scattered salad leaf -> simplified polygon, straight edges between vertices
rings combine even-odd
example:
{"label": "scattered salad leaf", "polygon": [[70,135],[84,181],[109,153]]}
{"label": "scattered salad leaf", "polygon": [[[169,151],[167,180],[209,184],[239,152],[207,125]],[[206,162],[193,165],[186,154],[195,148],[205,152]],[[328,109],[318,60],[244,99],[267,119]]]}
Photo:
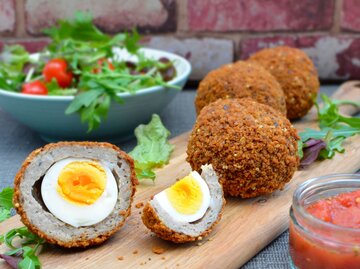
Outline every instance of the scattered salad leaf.
{"label": "scattered salad leaf", "polygon": [[168,138],[170,135],[170,133],[165,127],[162,123],[160,117],[154,113],[150,122],[146,125],[139,125],[135,130],[135,135],[137,139],[137,146],[128,154],[134,159],[136,172],[139,179],[148,178],[154,180],[155,178],[154,168],[160,167],[168,163],[172,152],[174,149],[174,145],[172,145],[168,142]]}
{"label": "scattered salad leaf", "polygon": [[[25,227],[20,228],[16,228],[9,231],[3,236],[3,241],[11,250],[1,255],[0,254],[0,258],[4,259],[8,264],[14,268],[27,269],[41,269],[41,264],[37,255],[38,255],[41,249],[40,248],[45,244],[45,240],[33,234]],[[20,246],[15,246],[15,239],[18,245],[20,242]]]}
{"label": "scattered salad leaf", "polygon": [[355,106],[360,108],[360,102],[355,102],[348,100],[344,101],[338,100],[331,100],[326,94],[320,94],[323,101],[323,105],[321,108],[317,102],[314,102],[318,112],[318,119],[320,128],[327,127],[341,127],[340,124],[343,123],[355,128],[360,128],[360,118],[356,117],[345,117],[339,113],[339,106],[346,104]]}
{"label": "scattered salad leaf", "polygon": [[319,139],[313,139],[311,138],[303,144],[303,156],[301,162],[301,166],[304,167],[309,165],[315,161],[318,157],[321,150],[326,148],[327,145],[326,144],[323,140]]}
{"label": "scattered salad leaf", "polygon": [[346,138],[360,133],[360,129],[358,128],[354,128],[347,126],[342,126],[342,128],[340,129],[329,128],[325,128],[318,130],[313,129],[309,128],[305,128],[305,130],[304,131],[299,133],[300,139],[304,142],[312,138],[315,139],[324,139],[328,133],[330,131],[331,131],[333,136],[336,137],[344,137]]}
{"label": "scattered salad leaf", "polygon": [[342,145],[344,140],[349,137],[360,133],[360,118],[354,117],[345,117],[339,113],[339,105],[352,105],[360,107],[360,103],[346,100],[333,100],[324,94],[322,94],[321,97],[323,101],[323,105],[321,108],[317,102],[314,102],[318,112],[318,122],[320,130],[317,130],[306,128],[304,132],[299,133],[301,139],[298,143],[298,154],[301,159],[301,166],[304,167],[309,165],[319,159],[332,159],[336,152],[343,153],[345,150]]}
{"label": "scattered salad leaf", "polygon": [[0,193],[0,206],[5,208],[7,209],[11,209],[13,206],[12,201],[14,190],[11,188],[9,187],[5,187]]}
{"label": "scattered salad leaf", "polygon": [[[11,250],[3,254],[0,254],[0,259],[3,259],[9,266],[13,268],[28,269],[37,269],[42,268],[38,257],[37,256],[39,249],[45,242],[44,240],[37,236],[33,234],[25,227],[16,228],[9,231],[3,235],[0,235],[0,243],[5,243]],[[0,222],[10,217],[10,211],[13,207],[12,201],[14,190],[8,187],[3,189],[0,193]],[[20,246],[15,246],[15,244],[20,242],[14,242],[16,238],[21,240]]]}
{"label": "scattered salad leaf", "polygon": [[13,193],[13,189],[8,187],[6,188],[4,188],[0,193],[0,222],[1,222],[7,219],[11,216],[11,209],[13,208],[12,201]]}
{"label": "scattered salad leaf", "polygon": [[22,259],[20,255],[10,255],[0,254],[0,258],[4,260],[11,268],[17,269],[21,268],[18,265]]}

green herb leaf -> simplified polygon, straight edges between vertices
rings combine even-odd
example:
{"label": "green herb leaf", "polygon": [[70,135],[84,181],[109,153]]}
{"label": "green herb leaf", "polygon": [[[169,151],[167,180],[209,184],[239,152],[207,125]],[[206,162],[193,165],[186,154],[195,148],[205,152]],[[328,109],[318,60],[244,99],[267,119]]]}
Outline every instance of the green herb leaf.
{"label": "green herb leaf", "polygon": [[138,51],[139,47],[138,43],[140,39],[140,36],[136,30],[137,29],[133,29],[132,32],[132,34],[126,33],[125,39],[124,41],[125,47],[130,53],[134,54]]}
{"label": "green herb leaf", "polygon": [[13,188],[7,187],[0,192],[0,207],[2,207],[9,210],[13,207],[12,200],[14,192]]}
{"label": "green herb leaf", "polygon": [[320,130],[317,130],[309,128],[305,128],[305,130],[304,131],[299,133],[300,139],[301,137],[302,142],[305,142],[311,138],[316,139],[324,139],[328,133],[330,131],[331,131],[334,137],[344,137],[346,138],[352,136],[356,134],[360,134],[360,129],[346,126],[342,126],[341,129],[328,128],[324,128]]}
{"label": "green herb leaf", "polygon": [[6,187],[8,188],[4,188],[0,193],[0,222],[2,222],[7,219],[11,217],[11,208],[13,208],[12,200],[14,191],[13,190],[12,188]]}
{"label": "green herb leaf", "polygon": [[135,135],[137,139],[137,146],[129,153],[135,161],[135,166],[137,175],[139,179],[144,178],[148,178],[155,179],[155,174],[153,171],[154,168],[160,167],[169,162],[170,156],[174,148],[174,145],[172,145],[168,142],[168,138],[170,135],[170,133],[165,127],[162,123],[160,118],[158,115],[154,114],[149,124],[145,125],[139,125],[135,130]]}
{"label": "green herb leaf", "polygon": [[1,54],[0,55],[0,61],[2,66],[6,67],[9,71],[14,72],[22,72],[23,68],[25,64],[26,63],[30,61],[29,54],[22,45],[5,45],[3,50]]}
{"label": "green herb leaf", "polygon": [[91,90],[78,94],[75,98],[70,104],[67,109],[66,108],[65,114],[70,114],[74,113],[78,111],[82,108],[85,108],[90,106],[103,92],[104,91],[98,90]]}
{"label": "green herb leaf", "polygon": [[23,257],[24,255],[24,259],[18,264],[19,268],[24,269],[37,269],[41,268],[41,265],[38,257],[34,254],[27,254],[27,256],[24,252]]}
{"label": "green herb leaf", "polygon": [[23,73],[23,69],[25,64],[30,61],[29,55],[23,47],[19,45],[13,45],[9,46],[5,46],[0,56],[0,88],[5,90],[12,91],[16,91],[20,90],[22,84],[25,78],[25,74]]}
{"label": "green herb leaf", "polygon": [[[317,159],[332,159],[336,152],[343,153],[345,150],[342,145],[343,141],[347,138],[354,135],[360,134],[360,118],[352,117],[345,117],[339,113],[339,106],[345,104],[360,107],[360,103],[346,100],[332,100],[323,93],[321,97],[323,101],[323,105],[321,108],[317,102],[314,102],[318,112],[318,118],[320,130],[316,130],[307,128],[304,132],[299,133],[301,140],[298,144],[298,154],[302,159],[301,165],[308,165],[313,161]],[[322,142],[322,147],[326,146],[319,151],[319,147],[307,147],[306,144],[312,139],[318,140],[318,142]],[[310,153],[314,154],[307,160],[305,160],[304,155],[310,156]],[[305,154],[304,154],[303,150],[305,150]]]}
{"label": "green herb leaf", "polygon": [[48,29],[44,29],[44,33],[50,37],[56,42],[61,42],[65,39],[71,39],[81,41],[95,41],[106,42],[112,39],[107,35],[101,32],[92,22],[92,17],[89,13],[83,12],[76,12],[74,21],[62,20],[58,20],[58,26],[54,26]]}
{"label": "green herb leaf", "polygon": [[300,140],[298,140],[298,155],[300,159],[302,159],[304,155],[303,148],[303,142],[300,138]]}
{"label": "green herb leaf", "polygon": [[4,208],[0,208],[0,222],[2,222],[11,217],[11,213],[10,210]]}
{"label": "green herb leaf", "polygon": [[[37,255],[40,246],[44,245],[46,241],[37,236],[33,234],[25,227],[19,227],[21,228],[16,228],[9,231],[4,235],[0,238],[11,250],[5,253],[5,255],[10,256],[17,256],[22,255],[22,260],[18,263],[19,268],[23,268],[28,269],[28,268],[37,269],[41,269],[41,264]],[[19,247],[15,246],[13,242],[16,238],[21,239],[16,243],[19,244],[20,242],[21,246]]]}
{"label": "green herb leaf", "polygon": [[323,101],[323,105],[321,108],[316,102],[315,104],[318,111],[318,119],[320,128],[326,127],[330,127],[337,128],[341,123],[345,123],[350,126],[356,128],[360,128],[360,118],[354,117],[348,117],[342,116],[339,112],[339,105],[346,104],[354,105],[360,107],[358,102],[346,101],[332,100],[324,94],[320,94]]}

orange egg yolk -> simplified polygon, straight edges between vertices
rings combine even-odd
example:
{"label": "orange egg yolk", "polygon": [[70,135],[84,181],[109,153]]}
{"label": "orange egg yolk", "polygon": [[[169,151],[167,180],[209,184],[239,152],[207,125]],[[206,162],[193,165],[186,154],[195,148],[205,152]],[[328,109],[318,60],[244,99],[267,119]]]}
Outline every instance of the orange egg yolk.
{"label": "orange egg yolk", "polygon": [[59,175],[57,183],[57,191],[63,198],[69,202],[74,203],[80,205],[89,205],[95,203],[102,194],[106,186],[106,173],[103,167],[99,164],[94,162],[88,161],[76,161],[68,164],[62,169]]}
{"label": "orange egg yolk", "polygon": [[167,197],[170,203],[176,211],[182,214],[189,215],[194,214],[200,209],[202,204],[203,198],[201,187],[197,181],[191,176],[187,176],[177,182],[172,186],[166,190]]}

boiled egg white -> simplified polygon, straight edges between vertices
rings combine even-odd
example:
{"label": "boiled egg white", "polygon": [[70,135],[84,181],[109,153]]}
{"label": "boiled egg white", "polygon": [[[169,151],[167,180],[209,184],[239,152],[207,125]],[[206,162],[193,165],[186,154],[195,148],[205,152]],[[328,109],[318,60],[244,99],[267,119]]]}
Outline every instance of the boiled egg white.
{"label": "boiled egg white", "polygon": [[105,219],[113,210],[117,201],[118,196],[117,183],[111,171],[106,163],[85,158],[67,158],[57,162],[51,166],[44,176],[41,186],[41,193],[44,203],[50,212],[58,219],[74,227],[87,226],[98,223]]}
{"label": "boiled egg white", "polygon": [[196,221],[202,218],[205,214],[210,204],[210,193],[208,185],[200,175],[195,170],[189,174],[189,175],[178,181],[173,185],[154,196],[154,200],[161,206],[163,210],[177,222],[188,222],[188,223]]}

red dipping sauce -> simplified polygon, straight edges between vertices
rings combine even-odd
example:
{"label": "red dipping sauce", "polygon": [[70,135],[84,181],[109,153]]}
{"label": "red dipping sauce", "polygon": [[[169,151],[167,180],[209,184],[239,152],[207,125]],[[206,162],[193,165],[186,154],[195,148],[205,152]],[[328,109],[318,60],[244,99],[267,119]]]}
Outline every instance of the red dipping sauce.
{"label": "red dipping sauce", "polygon": [[338,174],[319,178],[308,181],[303,184],[294,192],[293,203],[290,213],[290,233],[289,242],[293,268],[306,269],[353,269],[360,268],[360,175],[342,175]]}
{"label": "red dipping sauce", "polygon": [[339,226],[353,228],[360,228],[360,190],[347,193],[342,193],[332,197],[320,200],[310,205],[306,208],[307,212],[317,218],[322,220]]}

